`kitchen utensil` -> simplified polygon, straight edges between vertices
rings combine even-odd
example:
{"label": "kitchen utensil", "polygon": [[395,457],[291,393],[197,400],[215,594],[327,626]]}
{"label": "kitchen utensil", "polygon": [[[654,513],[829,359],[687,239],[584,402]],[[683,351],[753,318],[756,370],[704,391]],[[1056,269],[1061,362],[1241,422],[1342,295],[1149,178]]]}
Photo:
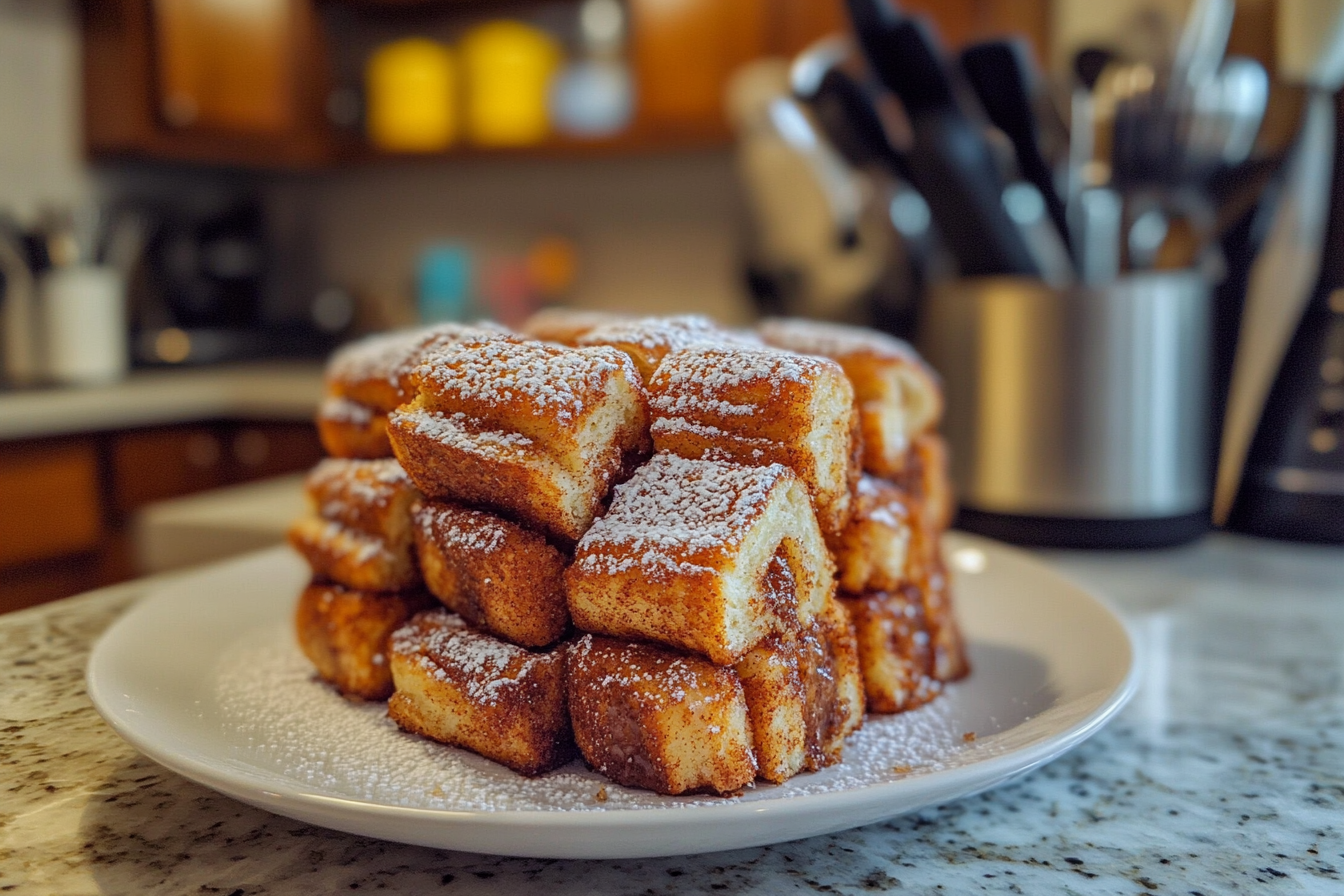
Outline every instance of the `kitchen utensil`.
{"label": "kitchen utensil", "polygon": [[1040,103],[1039,75],[1035,68],[1030,47],[1024,39],[1004,39],[975,44],[963,50],[960,59],[961,67],[992,123],[1002,131],[1012,142],[1019,170],[1024,178],[1038,190],[1051,220],[1066,243],[1068,228],[1064,204],[1056,190],[1054,173],[1042,153],[1036,108]]}
{"label": "kitchen utensil", "polygon": [[1179,543],[1207,531],[1209,495],[1207,426],[1209,283],[1197,270],[1127,275],[1101,286],[1054,290],[1033,279],[1001,278],[955,281],[935,289],[926,309],[920,348],[943,377],[947,400],[945,431],[951,446],[952,474],[962,508],[958,526],[1010,541],[1061,546],[1134,547]]}
{"label": "kitchen utensil", "polygon": [[868,89],[839,66],[844,65],[849,49],[848,42],[835,43],[831,41],[799,56],[791,70],[790,77],[795,95],[807,103],[828,141],[853,167],[860,168],[875,166],[908,182],[912,179],[905,155],[892,147]]}
{"label": "kitchen utensil", "polygon": [[1003,181],[985,135],[959,106],[949,74],[932,30],[925,20],[905,17],[887,0],[846,0],[857,36],[868,62],[882,83],[899,98],[910,120],[913,143],[907,154],[912,182],[929,204],[936,226],[964,276],[1008,274],[1036,275],[1040,272],[1020,233],[1002,206]]}

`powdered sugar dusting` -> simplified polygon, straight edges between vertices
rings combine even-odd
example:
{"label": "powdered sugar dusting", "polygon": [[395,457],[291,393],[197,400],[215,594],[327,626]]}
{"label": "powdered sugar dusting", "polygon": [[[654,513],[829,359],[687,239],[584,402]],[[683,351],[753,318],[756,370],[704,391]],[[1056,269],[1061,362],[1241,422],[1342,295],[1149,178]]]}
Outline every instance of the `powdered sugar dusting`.
{"label": "powdered sugar dusting", "polygon": [[487,513],[438,502],[424,502],[415,508],[414,517],[426,539],[436,544],[443,550],[481,554],[489,554],[498,550],[505,544],[508,533],[505,522]]}
{"label": "powdered sugar dusting", "polygon": [[505,695],[522,687],[541,658],[525,649],[488,635],[470,631],[459,616],[442,609],[420,614],[391,634],[390,649],[394,655],[414,657],[417,664],[424,672],[441,681],[449,682],[462,689],[473,702],[484,705],[496,704]]}
{"label": "powdered sugar dusting", "polygon": [[702,315],[679,315],[675,316],[637,318],[606,322],[598,325],[577,339],[577,344],[583,346],[610,345],[633,345],[650,352],[669,352],[700,345],[727,344],[751,344],[750,340],[734,332],[722,329],[709,318]]}
{"label": "powdered sugar dusting", "polygon": [[668,355],[650,382],[650,405],[657,414],[675,416],[709,413],[733,416],[746,416],[758,411],[761,403],[740,404],[727,400],[728,391],[763,384],[771,388],[771,397],[786,383],[801,383],[814,380],[831,361],[763,348],[706,346],[681,350]]}
{"label": "powdered sugar dusting", "polygon": [[326,519],[344,519],[356,508],[384,508],[403,490],[411,486],[410,480],[398,461],[392,458],[367,460],[327,458],[318,462],[306,477],[307,489],[317,502],[319,514]]}
{"label": "powdered sugar dusting", "polygon": [[871,521],[892,529],[902,529],[909,525],[910,511],[902,491],[892,484],[865,474],[860,477],[856,488],[855,517],[857,521]]}
{"label": "powdered sugar dusting", "polygon": [[580,418],[605,391],[605,382],[611,374],[624,370],[634,374],[627,356],[611,348],[572,349],[544,343],[497,341],[451,345],[427,352],[416,372],[423,386],[435,392],[436,405],[457,400],[493,407],[517,406],[529,412],[547,415],[566,423]]}
{"label": "powdered sugar dusting", "polygon": [[520,433],[488,429],[488,425],[461,412],[440,413],[418,410],[411,411],[399,410],[389,415],[389,423],[394,427],[405,426],[426,437],[462,451],[472,453],[495,460],[518,460],[526,457],[535,442]]}
{"label": "powdered sugar dusting", "polygon": [[776,484],[790,472],[778,463],[765,467],[749,467],[717,461],[687,459],[661,452],[639,469],[629,482],[617,487],[609,512],[594,522],[577,546],[575,563],[580,569],[614,574],[636,568],[684,572],[707,569],[697,561],[704,554],[718,554],[738,544],[763,511]]}
{"label": "powdered sugar dusting", "polygon": [[329,397],[324,399],[319,408],[318,415],[321,419],[363,426],[371,422],[374,412],[372,408],[354,401],[341,397]]}
{"label": "powdered sugar dusting", "polygon": [[910,344],[894,336],[869,328],[805,319],[770,318],[757,327],[763,339],[769,344],[796,352],[839,359],[860,353],[880,358],[919,361],[919,356]]}
{"label": "powdered sugar dusting", "polygon": [[[525,778],[479,756],[400,731],[387,717],[384,703],[350,703],[316,678],[285,625],[277,623],[229,647],[222,656],[214,686],[221,735],[233,761],[259,768],[312,790],[389,806],[458,811],[501,811],[606,812],[639,809],[711,809],[739,803],[845,791],[887,783],[977,761],[994,752],[993,740],[983,736],[971,744],[962,739],[967,723],[958,717],[958,685],[928,707],[896,716],[869,716],[863,729],[847,740],[843,763],[815,773],[802,774],[781,785],[758,784],[737,797],[665,796],[618,785],[576,762],[537,778]],[[605,800],[596,796],[605,787]]]}
{"label": "powdered sugar dusting", "polygon": [[426,351],[464,341],[496,338],[509,332],[498,324],[483,321],[475,324],[448,322],[427,327],[379,333],[345,345],[333,353],[327,368],[328,381],[334,383],[382,380],[394,387],[420,363]]}

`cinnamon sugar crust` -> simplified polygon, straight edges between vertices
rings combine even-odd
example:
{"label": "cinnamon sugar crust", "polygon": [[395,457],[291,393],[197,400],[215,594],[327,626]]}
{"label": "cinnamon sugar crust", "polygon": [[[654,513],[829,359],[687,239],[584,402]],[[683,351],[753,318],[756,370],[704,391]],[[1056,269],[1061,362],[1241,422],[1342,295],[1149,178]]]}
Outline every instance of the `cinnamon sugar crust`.
{"label": "cinnamon sugar crust", "polygon": [[616,491],[610,508],[581,539],[565,580],[571,616],[579,629],[624,638],[655,641],[704,655],[717,664],[732,664],[770,633],[811,624],[833,587],[833,569],[803,485],[789,469],[778,464],[760,467],[658,454]]}
{"label": "cinnamon sugar crust", "polygon": [[859,472],[852,463],[855,434],[853,390],[839,365],[832,360],[763,348],[702,346],[669,353],[648,383],[653,422],[651,432],[655,449],[695,459],[728,460],[751,465],[783,464],[799,475],[811,495],[822,530],[829,538],[841,532],[851,513],[851,490]]}
{"label": "cinnamon sugar crust", "polygon": [[417,371],[419,394],[410,404],[389,415],[389,433],[395,453],[419,488],[429,497],[447,499],[509,515],[571,544],[587,529],[617,478],[648,451],[646,397],[629,358],[612,348],[573,349],[536,342],[497,340],[461,343],[428,353]]}
{"label": "cinnamon sugar crust", "polygon": [[440,501],[423,500],[413,508],[414,536],[426,586],[442,603],[472,625],[509,642],[528,647],[543,647],[559,640],[568,629],[569,621],[562,576],[568,559],[538,533],[491,514]]}
{"label": "cinnamon sugar crust", "polygon": [[574,345],[585,346],[605,345],[617,348],[629,356],[646,383],[668,353],[700,345],[761,345],[753,336],[723,329],[707,317],[700,315],[680,315],[680,316],[636,318],[605,322],[591,328],[574,339]]}
{"label": "cinnamon sugar crust", "polygon": [[863,431],[865,471],[888,478],[901,472],[912,439],[935,428],[943,413],[943,397],[938,378],[907,342],[872,329],[811,320],[775,318],[764,320],[757,329],[767,344],[802,353],[829,357],[840,363],[854,388]]}
{"label": "cinnamon sugar crust", "polygon": [[671,795],[701,791],[728,793],[752,783],[757,773],[746,701],[739,678],[732,670],[655,645],[630,643],[586,634],[571,646],[568,657],[567,690],[575,740],[587,763],[618,783]]}
{"label": "cinnamon sugar crust", "polygon": [[304,484],[311,511],[291,524],[287,540],[307,561],[314,574],[357,590],[396,591],[418,586],[421,581],[414,553],[410,508],[419,495],[400,465],[393,459],[362,460],[329,458],[318,463],[308,475]]}
{"label": "cinnamon sugar crust", "polygon": [[455,746],[466,748],[531,777],[561,765],[574,755],[565,695],[565,649],[560,647],[544,653],[533,652],[470,629],[462,618],[442,608],[419,613],[390,636],[391,668],[396,690],[388,702],[388,715],[403,729]]}
{"label": "cinnamon sugar crust", "polygon": [[312,583],[301,594],[295,610],[295,629],[300,648],[316,669],[319,675],[346,697],[374,701],[387,699],[394,690],[388,658],[390,634],[416,613],[433,606],[433,598],[423,591],[377,592],[349,589],[337,584]]}

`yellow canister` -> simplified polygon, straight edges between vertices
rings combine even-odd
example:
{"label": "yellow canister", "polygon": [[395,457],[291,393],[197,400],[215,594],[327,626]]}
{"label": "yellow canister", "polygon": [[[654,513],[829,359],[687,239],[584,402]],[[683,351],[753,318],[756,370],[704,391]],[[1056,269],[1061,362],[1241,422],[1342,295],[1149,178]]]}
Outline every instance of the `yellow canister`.
{"label": "yellow canister", "polygon": [[562,52],[556,41],[546,32],[522,22],[510,20],[492,20],[474,27],[463,36],[460,45],[466,91],[466,134],[475,145],[491,147],[531,145],[542,141],[549,133],[548,96],[550,82],[562,60]]}
{"label": "yellow canister", "polygon": [[456,140],[458,112],[456,60],[451,49],[433,40],[415,37],[402,39],[382,45],[371,54],[366,67],[366,126],[369,139],[377,148],[394,152],[436,152],[447,148]]}

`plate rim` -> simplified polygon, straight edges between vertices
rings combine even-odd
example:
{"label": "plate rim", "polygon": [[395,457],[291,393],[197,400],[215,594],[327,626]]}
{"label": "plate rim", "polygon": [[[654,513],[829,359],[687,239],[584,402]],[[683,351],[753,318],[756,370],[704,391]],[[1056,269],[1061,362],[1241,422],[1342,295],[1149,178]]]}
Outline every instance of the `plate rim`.
{"label": "plate rim", "polygon": [[[153,615],[156,603],[174,599],[185,584],[220,575],[223,571],[288,552],[280,545],[190,570],[150,588],[101,633],[90,652],[85,669],[85,689],[95,709],[116,734],[154,762],[214,791],[273,813],[328,828],[398,842],[503,855],[556,858],[637,858],[686,854],[686,850],[623,849],[617,844],[595,844],[596,850],[503,848],[485,850],[460,844],[452,834],[460,825],[471,825],[478,834],[542,828],[565,839],[575,833],[596,837],[618,830],[637,833],[649,829],[663,830],[696,824],[705,811],[713,812],[715,825],[748,818],[767,824],[805,814],[827,815],[829,810],[878,808],[894,790],[903,794],[899,809],[859,822],[815,826],[814,836],[916,812],[934,803],[965,799],[1043,766],[1087,740],[1116,716],[1133,697],[1139,683],[1138,641],[1130,624],[1105,598],[1050,564],[1017,547],[954,530],[947,534],[946,550],[968,545],[1007,556],[1069,586],[1073,598],[1090,600],[1111,621],[1122,638],[1129,659],[1123,675],[1090,711],[1059,731],[968,764],[848,789],[789,795],[782,798],[677,807],[614,807],[600,811],[567,811],[551,809],[471,809],[404,806],[326,793],[294,779],[278,776],[266,786],[267,771],[245,764],[235,767],[172,751],[132,723],[105,691],[99,675],[118,639],[144,615]],[[384,834],[369,828],[379,822],[402,828],[438,823],[434,830],[443,836],[421,838]],[[736,841],[717,849],[733,849],[797,839],[767,836],[748,843]],[[947,779],[969,781],[971,785],[946,796]]]}

